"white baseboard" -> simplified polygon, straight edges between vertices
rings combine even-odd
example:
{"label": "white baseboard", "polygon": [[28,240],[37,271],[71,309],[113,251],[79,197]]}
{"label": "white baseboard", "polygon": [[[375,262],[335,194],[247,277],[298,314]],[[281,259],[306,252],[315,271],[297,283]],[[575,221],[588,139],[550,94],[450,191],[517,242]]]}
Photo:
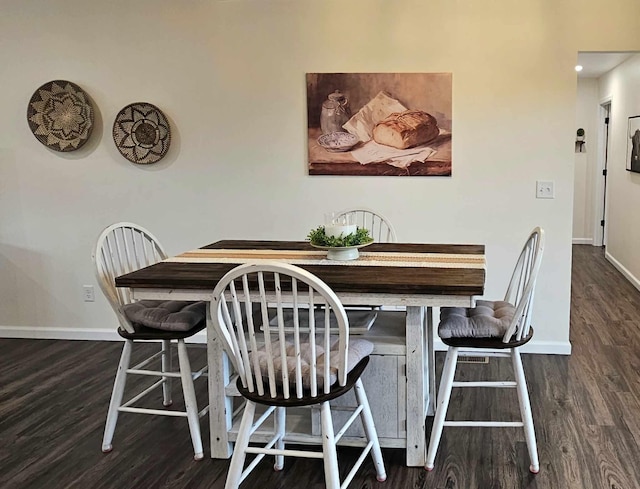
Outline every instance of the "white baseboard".
{"label": "white baseboard", "polygon": [[[33,327],[15,326],[0,326],[0,338],[42,339],[75,340],[114,341],[122,341],[122,337],[120,337],[115,329],[66,328]],[[206,343],[206,331],[201,331],[192,337],[189,341],[195,343]]]}
{"label": "white baseboard", "polygon": [[634,287],[640,290],[640,280],[636,277],[625,267],[609,253],[605,250],[605,258],[621,273],[634,285]]}
{"label": "white baseboard", "polygon": [[[541,354],[564,355],[571,355],[572,346],[570,342],[550,341],[537,341],[534,339],[519,349],[521,353]],[[434,343],[434,347],[436,351],[446,351],[448,347],[438,338]]]}
{"label": "white baseboard", "polygon": [[[121,341],[122,339],[117,333],[115,329],[64,328],[31,327],[9,326],[0,326],[0,338],[43,339],[72,340],[115,341]],[[521,348],[522,353],[569,355],[571,354],[571,346],[570,342],[537,341],[534,339]],[[195,343],[206,343],[206,331],[201,331],[192,337],[189,341]],[[435,351],[445,351],[447,348],[438,337],[434,344]]]}
{"label": "white baseboard", "polygon": [[593,239],[591,238],[573,238],[572,240],[572,244],[576,244],[577,245],[581,244],[592,245],[593,243]]}

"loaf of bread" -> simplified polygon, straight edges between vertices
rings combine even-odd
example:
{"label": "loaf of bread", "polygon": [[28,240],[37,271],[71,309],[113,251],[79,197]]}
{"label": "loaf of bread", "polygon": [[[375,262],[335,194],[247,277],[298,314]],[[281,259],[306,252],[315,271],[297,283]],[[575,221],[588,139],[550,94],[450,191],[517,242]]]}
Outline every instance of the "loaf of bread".
{"label": "loaf of bread", "polygon": [[389,116],[377,124],[373,130],[373,138],[375,142],[399,149],[405,149],[427,143],[434,139],[439,135],[439,131],[436,119],[431,115],[423,111],[415,110],[408,110],[400,113],[394,113]]}

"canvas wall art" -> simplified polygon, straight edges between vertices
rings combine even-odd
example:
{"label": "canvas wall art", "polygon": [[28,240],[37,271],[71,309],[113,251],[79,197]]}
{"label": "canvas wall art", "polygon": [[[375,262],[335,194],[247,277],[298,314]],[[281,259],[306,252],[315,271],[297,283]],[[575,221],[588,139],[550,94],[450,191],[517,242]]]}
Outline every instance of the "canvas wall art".
{"label": "canvas wall art", "polygon": [[628,124],[628,138],[629,136],[628,145],[627,170],[634,172],[640,173],[640,115],[637,116],[629,117]]}
{"label": "canvas wall art", "polygon": [[450,176],[452,172],[452,73],[308,73],[306,77],[307,89],[308,169],[310,175],[406,176]]}

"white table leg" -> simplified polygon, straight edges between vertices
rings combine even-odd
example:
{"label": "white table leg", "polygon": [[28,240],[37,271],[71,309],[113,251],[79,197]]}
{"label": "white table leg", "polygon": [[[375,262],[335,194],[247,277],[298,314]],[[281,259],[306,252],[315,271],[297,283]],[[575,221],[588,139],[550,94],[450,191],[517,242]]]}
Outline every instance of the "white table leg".
{"label": "white table leg", "polygon": [[425,421],[429,388],[425,374],[427,370],[427,341],[425,333],[424,320],[425,315],[424,308],[419,306],[408,306],[406,314],[406,355],[407,397],[406,404],[407,431],[406,466],[424,466],[426,460],[425,431]]}
{"label": "white table leg", "polygon": [[435,416],[436,394],[436,385],[435,362],[434,339],[433,307],[425,307],[426,319],[427,351],[427,377],[429,397],[428,401],[427,412],[428,416]]}
{"label": "white table leg", "polygon": [[222,344],[218,339],[210,319],[209,303],[207,303],[207,342],[208,378],[210,437],[211,458],[222,458],[227,459],[231,456],[233,449],[232,443],[229,442],[228,432],[232,425],[232,398],[225,395],[225,387],[229,381],[229,361],[223,349]]}

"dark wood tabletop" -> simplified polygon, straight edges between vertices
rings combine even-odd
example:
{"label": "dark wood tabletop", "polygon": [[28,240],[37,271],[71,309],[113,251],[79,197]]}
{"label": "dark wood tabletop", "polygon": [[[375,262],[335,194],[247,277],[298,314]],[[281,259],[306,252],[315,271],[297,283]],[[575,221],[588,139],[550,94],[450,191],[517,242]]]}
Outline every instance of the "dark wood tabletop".
{"label": "dark wood tabletop", "polygon": [[[402,267],[392,266],[364,266],[324,265],[299,265],[327,283],[336,292],[367,293],[452,295],[478,296],[484,293],[485,269],[474,268]],[[226,273],[237,265],[225,263],[161,262],[151,266],[116,278],[116,286],[123,287],[157,289],[186,289],[213,290],[217,283]],[[365,249],[369,252],[442,253],[451,254],[471,254],[484,255],[485,250],[484,245],[394,243],[373,243]],[[223,240],[203,247],[201,249],[270,250],[299,250],[318,251],[305,241],[277,241]]]}

